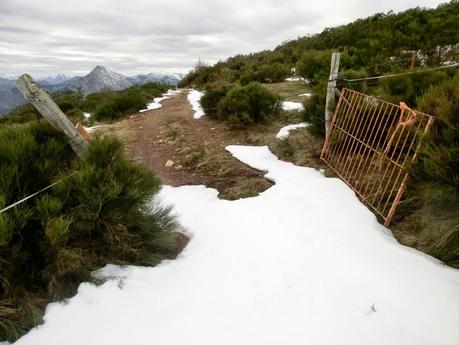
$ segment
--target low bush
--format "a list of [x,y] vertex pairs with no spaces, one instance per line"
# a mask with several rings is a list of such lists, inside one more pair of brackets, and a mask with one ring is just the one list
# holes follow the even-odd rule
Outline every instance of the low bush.
[[231,86],[226,86],[219,88],[210,88],[204,92],[204,94],[201,99],[200,102],[205,114],[212,118],[217,118],[218,110],[218,104],[226,95]]
[[92,110],[95,120],[100,121],[111,121],[123,117],[124,115],[136,112],[146,107],[146,104],[154,98],[159,96],[166,91],[167,87],[164,85],[154,83],[151,83],[140,86],[135,86],[122,91],[110,92],[106,92],[101,95],[96,94],[87,96],[88,97],[84,104],[88,110]]
[[404,213],[403,206],[401,212],[410,221],[414,221],[418,224],[415,228],[427,238],[425,248],[428,253],[453,266],[459,268],[459,129],[459,72],[455,77],[430,88],[424,95],[418,99],[419,110],[434,116],[433,128],[423,139],[418,154],[418,161],[410,171],[412,178],[407,194],[413,201]]
[[245,86],[236,86],[229,90],[227,94],[219,101],[217,114],[219,119],[228,121],[230,125],[237,127],[242,127],[264,122],[272,115],[280,110],[280,97],[266,89],[258,83],[253,82]]
[[416,175],[418,180],[431,181],[443,186],[446,185],[456,189],[459,194],[459,72],[455,77],[431,88],[424,96],[419,99],[419,110],[429,114],[435,115],[435,120],[432,128],[429,134],[424,140],[420,149]]
[[0,214],[0,339],[13,341],[32,327],[39,323],[46,303],[68,297],[75,293],[80,282],[91,280],[90,272],[108,263],[123,264],[154,265],[173,251],[174,243],[171,231],[175,225],[169,209],[156,205],[152,199],[160,187],[160,182],[150,171],[124,158],[120,142],[113,138],[95,139],[90,143],[88,154],[83,161],[77,160],[63,136],[48,125],[40,122],[0,129],[0,209],[60,179],[60,183],[44,193]]
[[318,83],[322,80],[326,80],[328,76],[330,67],[331,52],[325,51],[309,51],[304,53],[296,65],[296,73],[300,76],[309,80],[314,84]]
[[313,89],[312,96],[303,102],[304,109],[302,113],[305,122],[309,123],[309,130],[315,135],[321,137],[325,137],[325,122],[324,115],[325,111],[326,91],[326,84],[318,84]]
[[430,71],[428,72],[412,74],[395,77],[381,79],[378,83],[377,89],[373,91],[381,98],[387,101],[397,104],[402,101],[413,107],[417,107],[417,98],[427,92],[430,87],[436,85],[449,78],[448,73],[443,71]]

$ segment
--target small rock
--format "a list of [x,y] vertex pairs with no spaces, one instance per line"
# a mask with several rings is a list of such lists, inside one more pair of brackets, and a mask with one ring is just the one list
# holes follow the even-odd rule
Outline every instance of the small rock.
[[182,169],[182,165],[178,164],[180,165],[175,166],[175,169],[178,170]]
[[165,167],[172,167],[174,164],[175,163],[171,160],[169,160],[165,163]]

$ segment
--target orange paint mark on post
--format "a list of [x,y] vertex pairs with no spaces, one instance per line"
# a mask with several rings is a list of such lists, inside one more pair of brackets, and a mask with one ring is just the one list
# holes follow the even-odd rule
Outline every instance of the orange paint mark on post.
[[76,129],[79,133],[85,140],[89,140],[90,138],[90,136],[85,127],[79,123],[77,123],[75,127]]

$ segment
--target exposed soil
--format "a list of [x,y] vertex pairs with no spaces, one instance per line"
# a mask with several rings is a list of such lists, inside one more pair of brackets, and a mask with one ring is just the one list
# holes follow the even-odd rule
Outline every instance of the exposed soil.
[[164,184],[175,186],[203,184],[217,189],[220,193],[220,198],[235,199],[242,197],[256,196],[273,184],[264,178],[264,172],[250,168],[231,156],[224,148],[229,144],[244,144],[239,139],[235,138],[224,124],[210,119],[205,116],[199,119],[193,119],[193,111],[187,99],[188,91],[184,90],[179,94],[161,102],[161,108],[131,115],[127,118],[116,123],[100,126],[96,132],[101,135],[112,134],[118,137],[124,142],[126,151],[129,157],[146,165],[154,171]]

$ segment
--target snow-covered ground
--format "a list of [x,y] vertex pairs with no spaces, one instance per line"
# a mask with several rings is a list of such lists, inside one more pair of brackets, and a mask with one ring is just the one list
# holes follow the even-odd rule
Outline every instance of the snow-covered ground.
[[300,111],[304,109],[304,107],[302,103],[289,101],[286,101],[282,102],[282,109],[288,111],[293,110]]
[[301,97],[311,97],[312,95],[312,93],[304,93],[299,95]]
[[145,112],[145,111],[157,109],[162,107],[162,104],[161,106],[160,102],[173,96],[182,91],[179,90],[175,90],[169,89],[167,92],[160,97],[157,97],[153,99],[153,101],[147,104],[147,108],[145,109],[140,110],[139,112]]
[[304,122],[303,123],[295,124],[288,125],[281,128],[276,135],[276,138],[282,140],[286,139],[289,135],[290,131],[298,129],[307,127],[308,125],[308,123]]
[[204,94],[202,92],[195,90],[191,90],[188,95],[188,100],[191,105],[194,112],[193,118],[198,119],[205,115],[204,111],[200,103],[200,100]]
[[299,77],[289,77],[284,80],[286,81],[303,81],[307,82],[305,78]]
[[76,296],[63,303],[53,303],[48,306],[44,324],[34,329],[18,341],[16,345],[101,345],[136,344],[175,345],[277,345],[281,344],[296,345],[375,345],[457,345],[459,341],[459,272],[416,250],[400,245],[340,179],[325,177],[318,171],[278,160],[266,147],[229,146],[228,150],[237,158],[255,168],[267,171],[266,177],[277,183],[259,196],[235,201],[219,200],[217,191],[203,186],[164,187],[161,193],[164,202],[173,204],[182,224],[192,237],[189,244],[175,261],[166,261],[154,268],[109,266],[102,270],[105,275],[118,277],[98,287],[82,283]]

